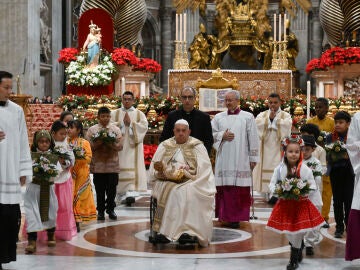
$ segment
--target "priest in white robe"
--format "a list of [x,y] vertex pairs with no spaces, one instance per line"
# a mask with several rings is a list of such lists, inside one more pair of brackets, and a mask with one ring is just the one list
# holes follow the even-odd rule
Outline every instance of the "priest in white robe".
[[125,200],[126,204],[130,205],[135,202],[135,196],[138,195],[138,191],[147,191],[147,178],[144,160],[143,143],[144,138],[148,129],[148,122],[143,112],[133,107],[134,101],[134,96],[132,92],[126,91],[122,96],[122,107],[116,110],[111,112],[111,118],[121,130],[123,138],[123,150],[119,152],[119,161],[120,165],[119,182],[117,186],[117,193],[121,195],[125,194]]
[[213,146],[217,151],[215,169],[215,179],[217,192],[216,197],[216,215],[219,219],[219,221],[226,222],[229,227],[238,228],[240,221],[248,221],[250,216],[252,176],[252,171],[259,159],[259,142],[257,130],[254,117],[250,112],[242,111],[239,107],[239,103],[240,95],[238,91],[232,90],[225,94],[225,102],[228,110],[217,114],[212,121],[212,126],[214,141],[215,142]]
[[190,136],[189,124],[186,120],[181,119],[175,122],[174,131],[174,137],[163,141],[159,146],[152,160],[150,168],[150,175],[153,186],[152,196],[157,200],[157,205],[152,230],[169,240],[174,241],[178,240],[182,244],[186,244],[188,240],[192,242],[195,238],[201,246],[207,246],[210,242],[212,236],[214,204],[215,187],[211,164],[205,147],[201,141]]
[[351,123],[348,130],[346,146],[349,157],[355,174],[354,192],[353,197],[351,208],[348,220],[347,232],[345,260],[353,260],[360,259],[360,111],[352,117]]
[[9,100],[9,97],[12,91],[12,74],[4,71],[0,71],[0,230],[1,234],[0,255],[0,270],[1,264],[16,260],[16,246],[21,218],[20,206],[21,198],[21,185],[25,185],[25,178],[31,179],[32,173],[32,163],[29,146],[27,130],[24,113],[21,107]]
[[269,194],[269,185],[271,177],[275,168],[281,161],[281,139],[291,134],[292,119],[290,114],[281,110],[280,106],[281,102],[280,96],[276,93],[269,94],[268,100],[269,110],[260,113],[255,119],[260,140],[260,161],[255,167],[253,176],[254,178],[254,189],[259,192],[265,193]]

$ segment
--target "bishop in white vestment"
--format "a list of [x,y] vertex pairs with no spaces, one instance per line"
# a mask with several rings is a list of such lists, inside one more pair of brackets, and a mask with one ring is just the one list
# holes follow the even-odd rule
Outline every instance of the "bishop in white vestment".
[[212,221],[214,209],[214,196],[216,191],[214,183],[214,177],[212,171],[212,167],[205,147],[201,141],[193,137],[189,136],[190,132],[188,124],[186,120],[181,119],[175,123],[174,132],[175,136],[162,142],[159,146],[153,158],[150,168],[150,179],[154,182],[152,196],[157,199],[157,207],[155,213],[155,217],[152,229],[172,241],[180,240],[184,236],[196,237],[201,246],[206,246],[210,243],[213,225]]
[[127,91],[123,94],[122,99],[123,106],[119,109],[116,110],[111,113],[111,118],[121,130],[123,138],[124,138],[122,151],[119,151],[119,161],[120,165],[119,182],[117,186],[117,194],[124,194],[128,191],[147,191],[147,178],[144,160],[143,143],[144,138],[148,129],[148,123],[145,114],[132,106],[134,102],[134,97],[132,92]]
[[254,181],[254,189],[259,192],[270,193],[268,188],[271,177],[275,168],[281,161],[281,139],[291,134],[292,119],[290,114],[281,110],[280,105],[281,100],[278,94],[274,93],[268,97],[269,103],[269,110],[260,113],[255,119],[260,140],[260,161],[256,166],[253,173]]
[[259,159],[259,141],[254,117],[251,113],[241,110],[238,106],[240,97],[238,91],[229,91],[225,96],[225,100],[228,111],[223,112],[216,114],[212,122],[213,137],[215,142],[213,146],[217,151],[215,169],[215,179],[217,191],[216,198],[216,215],[219,219],[219,221],[230,222],[229,226],[237,228],[240,221],[248,221],[250,216],[250,207],[251,203],[250,188],[252,184],[252,170]]

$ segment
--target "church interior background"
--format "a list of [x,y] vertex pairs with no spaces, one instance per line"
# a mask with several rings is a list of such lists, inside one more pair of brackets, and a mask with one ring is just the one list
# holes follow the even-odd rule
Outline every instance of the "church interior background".
[[[154,76],[151,90],[164,95],[177,93],[172,85],[176,85],[176,80],[168,80],[173,72],[181,71],[182,67],[175,67],[176,51],[176,17],[179,11],[187,13],[186,45],[190,67],[204,74],[218,67],[228,72],[263,71],[267,62],[267,70],[271,69],[271,61],[265,59],[274,21],[273,14],[286,14],[293,39],[296,45],[292,55],[294,62],[288,66],[292,73],[290,95],[301,93],[306,94],[307,89],[313,95],[331,97],[345,93],[343,83],[347,75],[354,78],[360,75],[360,68],[356,65],[345,70],[334,69],[331,74],[324,71],[306,72],[306,65],[311,59],[320,57],[323,52],[331,46],[343,45],[347,42],[354,42],[354,46],[358,44],[358,33],[353,39],[352,31],[360,29],[360,22],[350,30],[345,28],[345,37],[337,23],[342,19],[337,16],[338,9],[332,9],[335,0],[311,0],[309,6],[303,4],[309,1],[283,1],[283,7],[279,0],[246,1],[216,0],[147,0],[140,1],[130,0],[90,1],[72,0],[55,1],[49,0],[1,0],[0,21],[1,28],[0,69],[9,71],[18,77],[18,91],[21,87],[21,93],[35,97],[51,96],[57,98],[66,93],[64,66],[58,62],[58,53],[62,48],[78,47],[78,23],[81,12],[106,2],[114,13],[114,26],[118,27],[114,33],[114,47],[128,47],[139,55],[156,60],[162,66],[162,70]],[[254,207],[257,218],[241,225],[240,229],[225,229],[215,220],[213,243],[207,248],[197,248],[189,250],[178,250],[175,245],[153,245],[147,241],[149,230],[149,192],[139,197],[132,207],[122,205],[115,208],[120,220],[91,224],[83,228],[79,234],[69,242],[58,242],[56,249],[49,249],[45,243],[39,245],[36,255],[25,255],[26,239],[20,239],[18,246],[18,260],[2,267],[6,269],[55,269],[71,268],[78,269],[123,269],[131,267],[138,269],[231,269],[235,267],[239,269],[283,269],[288,259],[289,250],[286,238],[264,229],[272,208],[260,197],[255,197]],[[237,50],[236,46],[230,47],[231,39],[221,38],[224,21],[220,13],[222,7],[232,4],[246,6],[249,2],[259,4],[258,8],[266,7],[267,18],[257,24],[269,27],[263,33],[263,41],[254,36],[253,49]],[[334,239],[334,220],[331,212],[331,229],[321,229],[321,241],[315,249],[315,255],[305,258],[299,269],[360,269],[359,263],[344,261],[345,239]],[[218,37],[218,64],[210,65],[210,61],[203,65],[200,61],[192,61],[196,47],[193,41],[203,28],[209,38]],[[59,114],[62,108],[48,109],[40,106],[31,108],[32,117],[43,117],[44,110],[52,117]],[[130,31],[141,25],[138,35],[126,36],[122,31]],[[138,20],[131,21],[131,13],[139,12]],[[360,10],[357,0],[348,0],[357,5],[355,9]],[[188,80],[196,82],[198,73]],[[324,16],[324,7],[331,9]],[[358,89],[351,95],[358,98]],[[241,15],[248,16],[247,10]],[[127,10],[120,10],[126,6]]]

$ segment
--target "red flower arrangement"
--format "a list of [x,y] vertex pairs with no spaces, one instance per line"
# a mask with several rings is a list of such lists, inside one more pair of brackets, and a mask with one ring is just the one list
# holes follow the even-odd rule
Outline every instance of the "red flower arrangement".
[[160,64],[156,61],[152,59],[148,58],[138,58],[136,64],[134,64],[133,69],[135,71],[141,71],[155,73],[160,72],[162,68]]
[[77,58],[76,58],[79,52],[77,48],[64,48],[59,51],[59,55],[58,62],[64,64],[68,64],[72,61],[76,61]]
[[334,47],[329,49],[322,54],[320,58],[316,59],[316,58],[309,61],[306,67],[306,72],[309,73],[315,70],[326,70],[329,68],[334,68],[335,65],[351,64],[360,63],[360,48],[358,47],[342,48],[338,47]]
[[153,156],[155,153],[157,149],[158,145],[154,144],[144,144],[144,160],[146,167],[149,167],[151,163]]
[[320,59],[318,58],[313,58],[315,59],[311,59],[308,63],[305,70],[307,74],[308,73],[309,73],[315,70],[323,70],[320,67]]
[[131,66],[132,65],[136,65],[137,61],[137,58],[133,52],[128,49],[124,48],[116,48],[111,55],[112,59],[116,65],[127,65]]

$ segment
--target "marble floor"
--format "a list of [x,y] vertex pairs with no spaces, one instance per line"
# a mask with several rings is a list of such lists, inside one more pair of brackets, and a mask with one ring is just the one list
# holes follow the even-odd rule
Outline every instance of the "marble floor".
[[[264,228],[272,208],[259,196],[255,197],[255,219],[241,224],[239,229],[230,229],[222,226],[218,221],[214,220],[214,229],[212,242],[210,246],[206,248],[180,249],[176,244],[152,245],[147,241],[149,232],[149,193],[143,193],[132,207],[121,205],[117,206],[116,211],[119,217],[117,221],[106,220],[82,226],[79,234],[70,241],[57,241],[56,248],[48,248],[45,242],[38,241],[37,251],[35,255],[26,255],[24,252],[27,242],[25,238],[20,238],[18,245],[18,261],[3,265],[3,269],[21,269],[42,270],[48,269],[57,270],[72,269],[81,270],[104,269],[108,270],[119,269],[189,270],[238,269],[262,269],[266,270],[285,269],[289,256],[289,246],[285,237]],[[334,229],[334,222],[329,229],[321,229],[321,239],[315,250],[315,256],[306,256],[298,269],[350,270],[355,269],[360,269],[360,261],[348,262],[344,260],[345,238],[337,239],[333,237]]]

